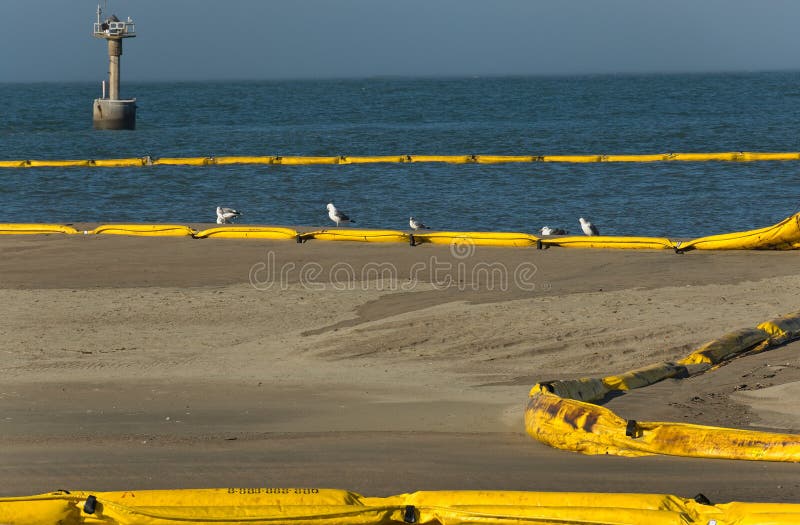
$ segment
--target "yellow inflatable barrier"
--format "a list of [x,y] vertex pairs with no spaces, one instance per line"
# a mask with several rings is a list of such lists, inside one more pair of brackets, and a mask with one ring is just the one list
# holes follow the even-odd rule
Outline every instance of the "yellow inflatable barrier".
[[800,518],[800,505],[788,503],[756,503],[736,502],[713,505],[700,494],[693,500],[672,495],[652,494],[487,491],[446,491],[420,492],[384,497],[366,497],[342,490],[307,488],[228,488],[114,492],[64,491],[28,497],[0,498],[0,523],[12,525],[71,525],[111,523],[118,525],[162,525],[184,523],[231,525],[245,523],[255,525],[286,523],[301,525],[464,525],[468,524],[503,525],[619,525],[756,524],[785,525],[797,523]]
[[792,152],[779,152],[775,153],[761,152],[743,152],[742,155],[744,158],[739,160],[750,161],[781,161],[800,160],[800,153]]
[[793,462],[800,462],[800,435],[772,433],[733,429],[690,424],[625,420],[606,408],[585,402],[561,397],[549,392],[545,387],[537,385],[538,390],[532,391],[525,413],[526,432],[534,438],[553,447],[594,455],[601,454],[610,454],[622,456],[638,456],[659,454],[689,457]]
[[758,325],[757,328],[769,334],[771,340],[776,344],[782,344],[794,339],[800,338],[800,310],[779,318],[767,321]]
[[45,234],[61,233],[62,234],[75,234],[79,233],[76,229],[70,226],[63,225],[47,224],[4,223],[0,225],[0,235]]
[[225,226],[206,229],[193,234],[195,238],[208,238],[212,237],[219,238],[226,238],[243,239],[247,238],[256,239],[296,239],[299,233],[294,229],[279,227],[239,226]]
[[213,163],[219,165],[251,164],[273,164],[274,157],[270,156],[240,157],[224,156],[222,157],[215,157]]
[[658,162],[670,160],[673,160],[669,154],[647,154],[643,155],[607,155],[601,157],[601,162]]
[[[672,241],[668,238],[623,236],[565,236],[543,237],[521,232],[484,232],[430,231],[409,233],[396,230],[377,230],[342,228],[320,230],[301,234],[290,228],[259,226],[237,226],[225,228],[208,228],[201,236],[189,227],[178,225],[113,224],[100,226],[90,233],[98,233],[126,235],[166,235],[181,236],[194,235],[199,238],[211,237],[276,239],[287,238],[372,242],[408,242],[415,245],[425,243],[488,246],[525,247],[548,247],[552,246],[582,248],[673,250],[680,252],[695,250],[783,250],[800,249],[800,212],[775,225],[754,230],[710,236],[688,241]],[[72,233],[70,227],[44,224],[5,224],[6,233]],[[121,162],[133,161],[144,163],[147,159],[117,159]],[[213,159],[197,159],[197,161],[213,161]]]
[[92,166],[101,167],[139,167],[147,165],[148,161],[146,158],[123,158],[121,159],[103,159],[90,161]]
[[537,158],[533,156],[513,156],[509,155],[505,156],[499,155],[474,155],[474,162],[481,164],[519,163],[537,162]]
[[171,165],[201,166],[211,164],[210,159],[203,157],[199,157],[195,158],[160,158],[152,160],[152,165],[156,166]]
[[480,246],[493,246],[520,247],[535,246],[539,240],[536,236],[525,233],[503,232],[466,232],[438,231],[430,233],[414,233],[413,236],[416,243],[448,244],[462,244]]
[[605,157],[604,155],[549,155],[541,157],[542,162],[553,163],[591,163],[602,162]]
[[703,364],[711,365],[719,363],[734,356],[755,348],[764,343],[769,341],[769,334],[763,330],[756,328],[744,328],[728,334],[718,339],[709,342],[703,345],[688,356],[678,362],[679,365]]
[[197,158],[184,158],[174,157],[153,159],[146,157],[135,159],[116,159],[130,162],[119,163],[115,160],[10,160],[0,161],[0,168],[71,167],[86,166],[109,167],[163,165],[180,165],[195,166],[229,164],[269,164],[292,165],[347,164],[382,163],[443,163],[458,164],[477,163],[481,164],[546,162],[547,163],[605,163],[634,162],[639,163],[662,162],[731,162],[786,161],[800,160],[800,152],[714,152],[706,153],[615,154],[549,155],[407,155],[359,156],[340,155],[334,156],[228,156]]
[[321,230],[300,234],[301,240],[314,239],[333,241],[385,242],[409,242],[409,235],[401,231],[391,230],[376,230],[360,229],[338,228]]
[[91,160],[51,160],[47,161],[29,160],[27,166],[32,168],[39,167],[87,167],[91,165]]
[[602,378],[603,385],[610,391],[615,390],[622,391],[645,387],[668,378],[683,377],[690,375],[690,371],[683,363],[679,364],[664,362],[640,368],[615,376],[610,376]]
[[400,162],[421,163],[442,163],[461,164],[475,162],[475,155],[406,155],[401,158]]
[[88,234],[122,235],[137,236],[193,236],[196,232],[192,229],[184,225],[154,224],[109,224],[99,226],[93,230],[86,232]]
[[661,454],[695,457],[800,462],[800,435],[760,432],[677,423],[626,421],[607,409],[590,403],[602,400],[610,393],[645,387],[667,378],[684,378],[706,371],[729,359],[749,352],[762,351],[800,337],[800,311],[759,324],[757,328],[741,329],[705,344],[677,363],[660,363],[600,379],[592,378],[539,382],[532,388],[525,416],[526,430],[530,436],[553,447],[589,454],[612,454],[626,456]]
[[308,157],[286,156],[278,156],[273,159],[273,164],[288,165],[331,165],[339,163],[339,157]]
[[767,249],[776,250],[800,249],[800,212],[772,226],[753,230],[716,235],[696,239],[681,244],[680,249],[685,251],[693,249],[720,250],[743,249],[763,250]]
[[394,156],[341,156],[339,164],[357,164],[380,163],[394,163],[405,162],[403,156],[394,155]]
[[555,246],[581,248],[601,248],[624,249],[675,249],[676,245],[667,238],[639,237],[627,236],[568,236],[564,237],[553,238],[543,237],[541,240],[543,245],[550,246]]
[[602,399],[612,390],[602,379],[592,378],[580,378],[582,379],[570,380],[549,381],[539,383],[534,388],[541,387],[548,391],[560,397],[579,400],[589,402]]

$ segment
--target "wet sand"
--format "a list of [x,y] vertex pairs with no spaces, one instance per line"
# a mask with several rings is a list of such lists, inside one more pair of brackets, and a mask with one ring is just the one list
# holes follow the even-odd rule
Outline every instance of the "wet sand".
[[[546,447],[525,435],[522,420],[528,390],[538,380],[604,375],[683,356],[707,340],[800,308],[800,267],[796,252],[696,252],[489,248],[453,252],[447,246],[350,243],[99,236],[5,236],[0,239],[0,357],[0,495],[24,495],[60,489],[102,490],[244,486],[310,486],[349,489],[369,495],[440,489],[494,489],[673,493],[690,497],[701,491],[713,501],[800,501],[797,465],[668,457],[628,458],[583,456]],[[607,405],[624,417],[800,432],[800,411],[794,402],[800,381],[799,342],[735,361],[712,373],[685,380],[664,382],[614,399]]]

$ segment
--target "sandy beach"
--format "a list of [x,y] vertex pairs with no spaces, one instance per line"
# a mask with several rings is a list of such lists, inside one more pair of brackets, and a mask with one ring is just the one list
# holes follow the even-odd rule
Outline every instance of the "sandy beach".
[[[530,386],[541,380],[607,375],[685,355],[709,339],[800,309],[800,266],[795,252],[694,252],[466,247],[388,244],[102,236],[3,236],[0,240],[0,375],[0,496],[25,495],[61,489],[94,490],[270,486],[336,487],[376,496],[419,490],[484,489],[670,493],[690,497],[701,492],[714,501],[800,501],[798,465],[669,457],[626,458],[585,456],[546,447],[524,434],[523,412]],[[800,341],[768,352],[739,359],[711,373],[680,381],[670,380],[611,400],[607,406],[624,417],[655,421],[675,421],[800,433]]]

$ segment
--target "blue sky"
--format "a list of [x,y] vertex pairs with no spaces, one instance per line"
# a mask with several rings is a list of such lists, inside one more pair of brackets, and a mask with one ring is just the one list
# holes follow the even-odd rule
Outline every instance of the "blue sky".
[[[122,70],[123,80],[269,79],[390,76],[533,75],[611,73],[791,70],[800,69],[800,2],[796,0],[550,0],[109,0],[110,12],[136,20],[138,37],[125,42]],[[98,0],[0,0],[0,81],[100,81],[107,72],[107,57],[104,43],[89,36]]]

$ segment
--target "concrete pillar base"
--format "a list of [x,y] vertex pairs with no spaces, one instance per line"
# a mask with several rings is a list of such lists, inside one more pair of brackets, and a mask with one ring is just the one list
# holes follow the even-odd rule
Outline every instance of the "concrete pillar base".
[[95,99],[93,105],[93,125],[94,129],[116,130],[134,130],[136,121],[136,108],[135,99],[127,100]]

